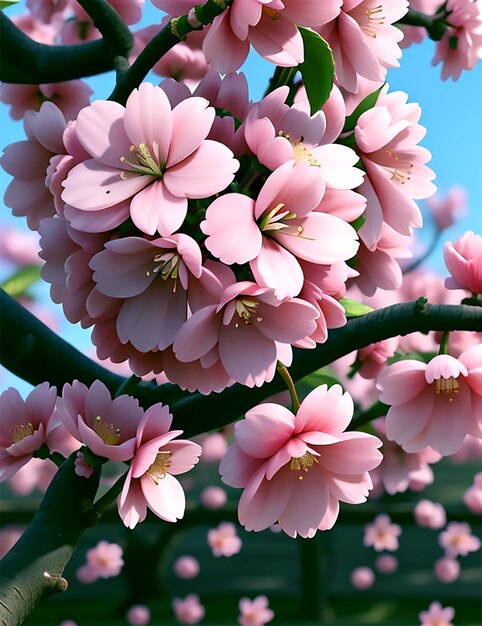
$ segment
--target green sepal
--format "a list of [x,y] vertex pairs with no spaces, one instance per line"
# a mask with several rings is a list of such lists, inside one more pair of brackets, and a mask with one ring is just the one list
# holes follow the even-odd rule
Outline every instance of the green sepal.
[[304,51],[304,61],[298,68],[302,76],[307,95],[310,105],[310,111],[312,115],[319,111],[328,99],[333,86],[335,65],[332,51],[327,42],[318,33],[306,28],[298,27],[303,39]]
[[353,131],[357,123],[360,116],[365,112],[370,109],[374,107],[378,99],[380,93],[384,85],[382,86],[364,98],[356,108],[351,115],[346,118],[342,133]]
[[348,318],[353,318],[362,316],[373,311],[374,309],[364,304],[358,302],[349,298],[342,298],[338,301],[343,307],[345,311],[345,316]]
[[19,0],[0,0],[0,10],[2,10],[18,3]]
[[28,265],[19,270],[12,276],[3,282],[0,286],[7,294],[14,298],[22,297],[29,288],[40,279],[40,275],[41,269],[39,265]]

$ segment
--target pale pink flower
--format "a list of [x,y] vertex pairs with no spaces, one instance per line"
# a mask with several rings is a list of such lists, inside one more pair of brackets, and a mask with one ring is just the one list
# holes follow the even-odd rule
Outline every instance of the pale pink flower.
[[[36,42],[50,45],[54,45],[58,32],[60,22],[56,20],[49,24],[43,22],[38,19],[32,14],[28,13],[29,14],[15,15],[11,17],[14,24],[25,34]],[[40,2],[44,2],[46,0],[39,0]]]
[[174,598],[172,601],[172,608],[177,621],[182,624],[196,624],[201,621],[205,614],[205,608],[200,602],[199,597],[195,594],[190,594],[183,599],[179,598]]
[[177,558],[173,564],[173,568],[175,573],[179,578],[186,579],[191,579],[195,577],[199,574],[200,568],[199,562],[193,557],[188,555],[184,555]]
[[22,535],[25,529],[20,527],[14,526],[6,526],[0,529],[0,560],[4,557],[16,543]]
[[60,14],[63,14],[71,5],[71,0],[27,0],[26,5],[32,16],[42,21],[43,23],[48,24],[56,17]]
[[66,122],[62,113],[53,103],[44,102],[38,112],[28,111],[24,117],[24,128],[27,136],[27,140],[14,143],[6,147],[0,161],[2,168],[14,178],[7,187],[4,198],[5,205],[11,208],[14,216],[27,216],[27,224],[31,230],[36,230],[43,218],[52,216],[56,213],[52,196],[45,185],[47,167],[52,156],[65,153],[63,134],[66,127]]
[[52,461],[48,459],[33,458],[23,466],[9,479],[8,484],[12,492],[21,496],[26,496],[30,494],[35,490],[41,493],[45,493],[58,469],[57,465]]
[[474,552],[480,549],[481,543],[479,538],[471,534],[471,528],[469,524],[464,522],[450,522],[447,526],[446,530],[439,534],[439,545],[445,550],[446,556],[450,557],[463,556],[467,556],[470,552]]
[[220,487],[214,486],[207,487],[201,492],[200,497],[201,502],[205,508],[212,509],[218,509],[223,507],[226,503],[227,499],[227,495],[225,490]]
[[456,453],[449,457],[451,462],[458,464],[464,463],[467,461],[473,461],[482,462],[482,438],[469,435],[467,435],[462,445]]
[[338,84],[352,93],[357,93],[359,76],[375,81],[384,81],[387,68],[399,66],[398,59],[403,55],[398,44],[403,37],[403,33],[393,25],[405,15],[408,9],[408,2],[404,0],[344,0],[340,13],[337,19],[317,30],[329,44],[333,51],[335,62],[335,73]]
[[482,514],[482,472],[480,472],[474,476],[473,485],[466,490],[463,498],[465,503],[469,510],[476,514]]
[[40,250],[38,237],[35,233],[29,232],[24,232],[19,229],[2,226],[0,234],[0,259],[20,266],[31,265],[39,265],[43,262],[39,257],[39,250]]
[[402,531],[400,525],[392,523],[391,518],[386,514],[378,514],[372,523],[364,525],[364,545],[368,547],[372,546],[378,553],[384,550],[395,551],[399,548],[398,539]]
[[422,227],[421,211],[414,200],[426,198],[434,193],[435,187],[431,181],[436,176],[425,164],[431,159],[430,151],[418,145],[427,130],[418,123],[422,112],[417,103],[407,103],[408,95],[400,91],[388,93],[388,84],[382,90],[374,107],[364,112],[358,119],[355,131],[357,149],[367,174],[359,192],[367,197],[367,207],[364,214],[365,222],[358,233],[369,249],[373,250],[381,236],[384,221],[400,234],[407,236],[412,235],[412,229]]
[[[151,235],[157,232],[168,237],[181,226],[186,215],[189,198],[204,198],[220,192],[232,181],[239,164],[227,146],[206,139],[216,114],[204,98],[193,97],[184,100],[171,110],[169,100],[163,90],[148,83],[144,83],[129,96],[125,107],[111,101],[96,101],[80,113],[76,125],[77,138],[92,158],[75,166],[69,173],[64,183],[63,201],[75,209],[88,212],[91,228],[98,231],[109,230],[120,224],[130,216],[140,230]],[[196,125],[192,126],[191,119],[196,119]]]
[[455,610],[451,607],[443,608],[439,602],[436,601],[431,603],[427,611],[423,611],[419,613],[419,618],[421,622],[420,626],[454,626],[451,621],[455,614]]
[[343,394],[340,385],[334,385],[329,390],[325,384],[311,392],[303,401],[296,415],[284,407],[270,403],[258,405],[246,413],[246,419],[237,422],[235,426],[235,440],[219,466],[223,481],[231,486],[245,488],[240,500],[238,513],[240,522],[248,530],[261,531],[278,521],[284,532],[291,536],[313,537],[317,531],[331,528],[337,519],[340,500],[353,504],[364,502],[372,485],[368,471],[379,465],[382,457],[377,449],[382,442],[374,436],[358,432],[344,432],[353,415],[353,401],[347,392]]
[[123,550],[120,545],[102,540],[95,547],[88,550],[86,554],[87,565],[92,576],[91,583],[100,578],[111,578],[119,575],[124,564],[123,555]]
[[16,389],[10,387],[0,395],[0,414],[1,418],[0,443],[0,482],[6,481],[31,460],[35,453],[45,445],[51,452],[59,450],[59,444],[63,438],[62,431],[56,408],[57,392],[55,387],[51,387],[45,382],[34,388],[24,401]]
[[134,605],[128,609],[126,616],[127,620],[131,626],[144,626],[150,623],[151,614],[148,607],[143,605]]
[[439,559],[435,562],[434,567],[434,573],[437,579],[445,583],[450,583],[458,579],[460,572],[460,565],[458,561],[454,558],[448,557],[447,556]]
[[429,500],[425,499],[418,502],[414,509],[415,520],[418,526],[423,527],[427,527],[433,529],[441,529],[446,523],[446,513],[442,504],[433,502]]
[[437,355],[428,364],[409,359],[400,361],[388,367],[380,376],[376,387],[381,391],[380,400],[385,403],[391,405],[386,418],[386,428],[387,438],[397,442],[406,452],[416,452],[429,445],[442,455],[452,454],[461,446],[467,433],[480,437],[482,433],[482,344],[478,344],[464,351],[457,359],[448,355]]
[[208,236],[205,242],[207,249],[224,263],[248,263],[259,286],[274,288],[277,298],[281,299],[298,295],[303,285],[304,276],[299,261],[303,260],[326,265],[346,260],[354,256],[358,248],[356,233],[351,226],[339,218],[314,210],[321,201],[324,191],[324,183],[317,170],[306,162],[283,164],[271,174],[262,188],[256,200],[241,194],[227,194],[216,199],[208,208],[205,221],[201,225],[202,231]]
[[244,597],[239,600],[239,607],[240,615],[238,618],[238,623],[242,626],[264,626],[274,618],[274,611],[269,608],[269,602],[267,596],[261,595],[263,596],[258,596],[253,600]]
[[395,556],[388,554],[382,554],[376,558],[375,563],[375,567],[379,573],[387,574],[392,573],[398,569],[398,560]]
[[451,276],[445,279],[445,287],[449,289],[466,289],[475,294],[482,294],[482,238],[478,235],[471,231],[467,231],[461,238],[454,243],[450,242],[446,243],[444,249],[444,261]]
[[350,577],[350,581],[353,587],[357,589],[362,590],[372,587],[375,581],[375,575],[372,569],[368,567],[363,566],[357,568],[352,571]]
[[443,81],[451,76],[455,81],[460,77],[462,70],[471,70],[482,57],[482,10],[480,2],[468,0],[448,0],[444,7],[449,14],[446,20],[448,27],[442,38],[436,44],[436,52],[431,64],[433,65],[443,62],[441,75]]
[[425,200],[425,204],[428,208],[437,228],[441,231],[446,229],[453,225],[457,219],[463,216],[467,213],[467,195],[466,190],[462,187],[456,186],[452,186],[444,196],[435,195]]
[[215,463],[220,461],[224,455],[228,447],[227,441],[223,433],[217,432],[218,433],[213,433],[203,436],[200,442],[203,452],[202,451],[201,461],[209,463]]
[[39,111],[43,102],[49,101],[56,105],[67,121],[75,119],[82,108],[89,105],[93,90],[88,84],[81,80],[70,80],[72,81],[35,85],[12,84],[4,83],[0,88],[0,99],[4,104],[11,105],[9,113],[14,120],[21,120],[27,110]]
[[118,510],[124,524],[131,529],[144,520],[147,514],[147,508],[163,520],[173,522],[183,517],[185,508],[185,496],[181,485],[175,477],[188,471],[197,463],[201,450],[200,446],[187,440],[173,440],[183,432],[178,430],[169,431],[173,419],[168,406],[158,403],[153,405],[147,410],[138,423],[136,437],[136,450],[121,494],[118,499]]
[[84,384],[74,379],[72,385],[65,383],[62,394],[63,402],[59,409],[59,415],[66,429],[80,442],[88,447],[95,455],[115,461],[127,461],[133,457],[136,444],[136,428],[144,413],[137,399],[126,395],[122,395],[112,399],[110,393],[105,385],[97,379],[89,389]]
[[369,379],[376,379],[387,363],[388,359],[394,356],[398,345],[398,337],[393,337],[377,342],[359,350],[356,357],[363,363],[358,370],[358,374],[364,378]]
[[232,556],[240,551],[242,546],[242,539],[237,535],[236,526],[230,522],[221,522],[217,528],[211,529],[208,531],[207,538],[208,544],[212,550],[213,556],[218,557],[222,556],[227,557]]
[[[412,26],[403,24],[399,24],[399,26],[402,30],[404,34],[404,37],[399,46],[403,49],[408,47],[413,43],[421,43],[427,35],[427,31],[424,27]],[[424,14],[430,16],[434,16],[437,12],[437,11],[441,6],[440,0],[410,0],[410,9]]]
[[75,471],[76,474],[81,477],[88,478],[94,473],[94,468],[90,466],[87,462],[83,453],[79,451],[74,461]]

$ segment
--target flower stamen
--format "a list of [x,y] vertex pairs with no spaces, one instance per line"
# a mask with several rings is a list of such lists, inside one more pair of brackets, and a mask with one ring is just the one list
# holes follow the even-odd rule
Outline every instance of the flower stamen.
[[94,425],[93,429],[95,433],[99,436],[106,445],[118,445],[120,438],[120,428],[115,428],[115,426],[111,423],[102,422],[101,416],[96,416]]
[[171,462],[171,451],[163,451],[157,453],[154,463],[148,468],[147,472],[151,477],[156,485],[160,484],[159,483],[166,475]]
[[[318,460],[311,453],[307,451],[300,457],[292,457],[290,463],[290,470],[295,471],[300,471],[307,472],[309,468],[313,466],[314,463],[318,464]],[[303,476],[301,474],[298,476],[298,480],[303,480]]]
[[[457,379],[451,376],[448,378],[442,378],[436,379],[435,384],[435,390],[436,394],[447,394],[447,396],[453,396],[451,395],[459,393],[459,389],[460,385]],[[453,402],[453,397],[448,397],[448,402]]]
[[28,422],[29,423],[25,424],[16,425],[10,429],[12,443],[17,443],[22,440],[26,437],[34,434],[34,429],[32,423]]
[[129,149],[131,154],[136,158],[136,163],[129,160],[124,156],[120,156],[121,163],[129,168],[127,171],[123,171],[120,175],[123,180],[127,179],[127,174],[130,173],[153,176],[160,178],[162,177],[164,164],[160,163],[158,144],[155,141],[152,146],[153,155],[146,143],[142,143],[137,146],[131,145]]

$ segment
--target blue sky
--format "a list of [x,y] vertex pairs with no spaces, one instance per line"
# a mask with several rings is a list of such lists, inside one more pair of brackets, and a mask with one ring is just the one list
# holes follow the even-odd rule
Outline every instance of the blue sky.
[[[409,94],[409,101],[420,103],[423,112],[421,122],[428,130],[422,144],[432,152],[432,159],[429,165],[437,174],[435,182],[441,193],[445,192],[453,185],[462,185],[467,191],[470,212],[467,217],[446,232],[445,240],[458,238],[467,229],[482,233],[482,130],[482,63],[470,72],[464,72],[458,81],[440,81],[440,66],[432,67],[431,62],[434,52],[434,43],[428,40],[422,44],[413,46],[403,52],[401,67],[390,71],[387,78],[391,90],[402,90]],[[252,99],[260,98],[274,67],[252,53],[244,70],[247,75]],[[0,122],[2,147],[12,142],[24,139],[23,124],[10,120],[7,107],[0,104]],[[88,81],[96,91],[96,98],[106,98],[111,91],[113,84],[113,74],[106,74]],[[61,334],[70,341],[84,346],[88,346],[88,334],[64,322]],[[23,220],[11,217],[9,209],[2,206],[0,213],[0,229],[6,225],[23,226]],[[442,250],[442,241],[429,260],[429,265],[443,273]],[[147,1],[143,24],[152,23],[162,14]],[[10,178],[0,169],[0,192],[2,197]],[[0,375],[0,390],[13,383],[10,375]],[[19,1],[18,5],[7,10],[7,15],[25,11],[25,3]],[[38,290],[43,300],[47,299],[48,288],[44,285]],[[430,236],[430,223],[428,222],[423,239],[427,240]],[[0,269],[0,277],[5,277],[5,270]]]

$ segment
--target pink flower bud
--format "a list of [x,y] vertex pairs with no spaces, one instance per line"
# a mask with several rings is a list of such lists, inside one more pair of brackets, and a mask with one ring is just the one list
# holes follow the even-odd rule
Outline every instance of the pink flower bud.
[[434,573],[437,579],[445,583],[450,583],[454,581],[459,577],[460,573],[460,565],[458,561],[454,558],[446,557],[442,557],[435,562],[434,569]]
[[189,579],[193,578],[197,576],[200,570],[199,563],[194,557],[187,555],[177,558],[173,565],[174,573],[180,578],[185,579]]
[[375,582],[375,575],[372,569],[368,567],[358,567],[352,571],[350,578],[351,583],[353,587],[357,589],[362,590],[370,588]]
[[220,487],[215,486],[211,486],[204,489],[201,494],[200,497],[203,506],[209,509],[217,509],[223,507],[227,500],[227,495],[224,489]]

